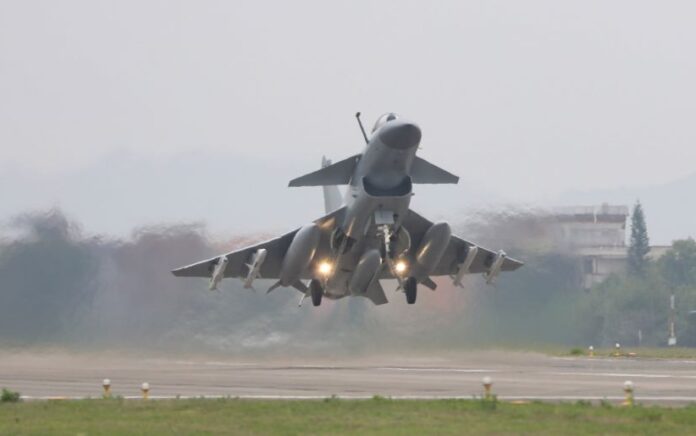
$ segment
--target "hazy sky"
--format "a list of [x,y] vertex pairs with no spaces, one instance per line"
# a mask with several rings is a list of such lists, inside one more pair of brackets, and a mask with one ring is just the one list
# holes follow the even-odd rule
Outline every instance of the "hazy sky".
[[[545,201],[569,190],[586,190],[665,183],[696,172],[696,1],[353,1],[341,2],[187,1],[0,1],[0,172],[4,173],[2,193],[12,198],[0,212],[3,218],[26,207],[61,205],[88,221],[93,229],[122,231],[116,223],[133,224],[139,221],[207,219],[223,213],[232,221],[228,204],[258,185],[258,192],[285,195],[287,179],[317,167],[322,152],[337,159],[359,152],[363,144],[352,114],[361,109],[369,125],[384,111],[396,111],[420,124],[423,130],[422,156],[462,176],[456,195],[473,192],[511,202]],[[262,198],[252,205],[267,216],[273,199]],[[319,199],[305,210],[307,218],[322,213]],[[159,193],[173,201],[162,206],[151,198]],[[144,199],[137,187],[157,182]],[[198,187],[176,196],[184,181]],[[78,188],[100,190],[105,182],[109,190],[85,195]],[[260,223],[278,226],[278,221],[261,219]],[[101,171],[108,172],[108,183],[100,180]],[[108,214],[111,225],[98,225]],[[189,203],[202,202],[192,213]],[[246,172],[235,169],[247,161]],[[245,215],[244,223],[257,223]]]

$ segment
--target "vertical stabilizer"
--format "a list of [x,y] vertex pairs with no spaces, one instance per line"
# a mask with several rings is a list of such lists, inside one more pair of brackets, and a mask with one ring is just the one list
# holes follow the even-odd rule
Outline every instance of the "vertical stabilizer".
[[[329,186],[322,186],[324,198],[325,208],[325,212],[328,214],[336,210],[341,207],[342,203],[342,199],[340,191],[338,187],[339,186],[331,185]],[[324,156],[322,158],[322,168],[328,167],[332,162]]]

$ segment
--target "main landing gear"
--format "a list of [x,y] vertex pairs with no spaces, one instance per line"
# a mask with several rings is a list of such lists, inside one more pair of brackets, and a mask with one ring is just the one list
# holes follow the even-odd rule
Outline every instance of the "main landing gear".
[[309,286],[309,291],[311,295],[313,306],[320,306],[322,299],[324,291],[323,287],[320,281],[316,279],[312,279]]
[[[404,279],[397,270],[393,261],[392,239],[393,233],[391,227],[387,225],[383,225],[378,228],[378,236],[381,236],[382,240],[382,253],[384,261],[389,268],[394,278],[396,278],[399,283],[399,288],[404,290],[406,297],[407,304],[413,304],[416,302],[418,281],[415,277],[408,277]],[[407,250],[410,245],[410,237],[408,237]]]
[[408,304],[413,304],[416,302],[417,292],[417,281],[415,277],[408,277],[404,282],[403,286],[405,295],[406,295],[406,300]]

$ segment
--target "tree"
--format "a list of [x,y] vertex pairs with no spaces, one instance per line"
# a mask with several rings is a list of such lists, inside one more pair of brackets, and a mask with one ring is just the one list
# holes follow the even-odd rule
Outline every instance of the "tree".
[[675,286],[683,286],[696,287],[696,241],[691,238],[674,241],[671,249],[661,257],[658,263],[661,272],[669,284]]
[[648,260],[647,256],[650,250],[649,242],[643,209],[639,201],[637,201],[633,209],[632,217],[630,242],[628,250],[628,263],[629,273],[633,275],[643,275],[647,267]]

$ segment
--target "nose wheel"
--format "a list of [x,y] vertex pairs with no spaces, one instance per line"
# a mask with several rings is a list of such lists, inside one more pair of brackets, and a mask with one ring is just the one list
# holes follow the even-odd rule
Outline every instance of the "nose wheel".
[[311,280],[309,288],[313,305],[314,306],[320,306],[323,297],[324,289],[320,281],[316,279]]
[[417,292],[417,281],[415,277],[408,277],[404,282],[403,286],[405,295],[406,295],[406,299],[408,304],[413,304],[416,302]]

